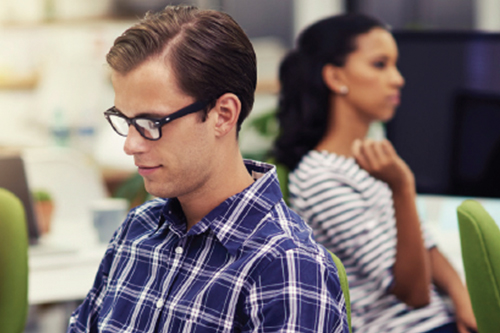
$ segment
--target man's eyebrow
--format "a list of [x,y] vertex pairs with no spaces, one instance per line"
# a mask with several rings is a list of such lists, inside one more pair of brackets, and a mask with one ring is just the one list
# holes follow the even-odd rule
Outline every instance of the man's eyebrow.
[[[149,111],[151,112],[143,112],[132,117],[130,118],[136,118],[138,117],[143,118],[141,117],[152,118],[161,119],[169,116],[167,115],[163,115],[153,111],[154,112]],[[127,117],[126,115],[115,106],[114,105],[112,109],[117,112],[121,115],[125,117]]]
[[145,112],[138,114],[133,117],[136,118],[138,117],[143,118],[141,117],[149,118],[154,118],[159,119],[164,118],[169,116],[167,115],[162,115],[158,113],[152,112]]

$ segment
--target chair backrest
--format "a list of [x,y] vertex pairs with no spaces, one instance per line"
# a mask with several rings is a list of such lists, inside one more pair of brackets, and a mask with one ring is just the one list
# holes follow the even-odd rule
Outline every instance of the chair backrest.
[[351,323],[351,314],[350,297],[348,281],[346,272],[344,267],[341,261],[335,254],[328,250],[327,250],[330,254],[337,267],[341,288],[343,292],[345,300],[345,304],[346,310],[349,329],[349,332],[352,332]]
[[470,296],[473,309],[477,322],[479,332],[485,333],[492,332],[499,332],[500,324],[500,229],[493,219],[478,201],[471,200],[465,200],[457,209],[458,220],[462,252],[462,257],[464,265],[467,286]]
[[0,187],[0,332],[5,333],[19,333],[23,332],[26,320],[28,307],[28,236],[24,210],[22,203],[14,194]]

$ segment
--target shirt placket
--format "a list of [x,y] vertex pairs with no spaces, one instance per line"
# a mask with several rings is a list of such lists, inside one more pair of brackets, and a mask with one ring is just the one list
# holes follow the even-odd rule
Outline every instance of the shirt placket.
[[172,316],[162,313],[165,311],[169,312],[173,310],[171,304],[167,310],[165,306],[168,302],[176,296],[172,294],[172,288],[180,274],[185,257],[186,237],[182,237],[174,244],[172,244],[170,257],[168,259],[172,264],[169,268],[163,284],[161,287],[161,291],[155,303],[155,321],[157,322],[155,332],[161,332],[161,327],[169,327],[170,325],[169,321]]

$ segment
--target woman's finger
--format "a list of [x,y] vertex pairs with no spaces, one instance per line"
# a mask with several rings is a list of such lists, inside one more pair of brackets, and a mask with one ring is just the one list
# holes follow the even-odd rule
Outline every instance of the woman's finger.
[[368,139],[363,141],[360,147],[360,151],[361,153],[364,157],[367,162],[369,170],[378,170],[380,166],[380,163],[375,152],[374,147],[375,142],[372,140]]
[[360,167],[366,170],[369,166],[367,161],[365,157],[361,151],[362,141],[358,139],[353,142],[352,147],[352,151],[353,155]]
[[373,148],[374,154],[377,159],[380,166],[387,166],[390,162],[392,158],[387,152],[384,146],[383,142],[378,141],[373,144]]

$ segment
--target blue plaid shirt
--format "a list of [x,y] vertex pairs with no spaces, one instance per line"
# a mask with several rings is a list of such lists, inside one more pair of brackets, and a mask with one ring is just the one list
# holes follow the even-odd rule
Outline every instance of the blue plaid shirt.
[[328,253],[312,239],[311,230],[283,201],[274,167],[260,162],[245,161],[247,168],[256,181],[243,191],[229,198],[212,211],[188,231],[179,202],[175,199],[156,199],[132,210],[111,241],[101,263],[93,286],[83,303],[72,315],[68,332],[174,332],[348,332],[344,298],[341,290],[336,267]]

